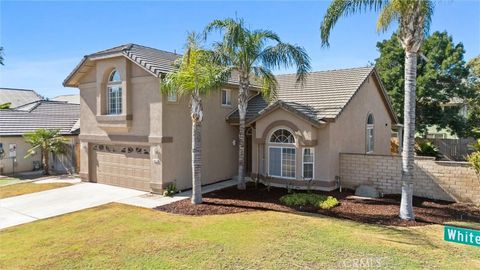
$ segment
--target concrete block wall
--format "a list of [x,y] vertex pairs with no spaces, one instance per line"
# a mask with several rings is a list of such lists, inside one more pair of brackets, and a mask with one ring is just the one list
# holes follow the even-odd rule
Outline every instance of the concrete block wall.
[[[436,161],[432,158],[425,158],[417,157],[415,161],[414,184],[414,195],[432,199],[480,204],[480,179],[472,168],[466,162],[446,162]],[[340,180],[343,187],[354,189],[362,184],[373,185],[384,194],[401,194],[401,156],[340,153]]]

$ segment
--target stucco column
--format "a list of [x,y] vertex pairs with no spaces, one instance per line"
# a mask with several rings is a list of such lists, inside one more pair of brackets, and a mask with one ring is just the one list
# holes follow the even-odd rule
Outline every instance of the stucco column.
[[80,164],[79,175],[82,180],[86,182],[90,181],[89,168],[89,152],[90,154],[89,148],[92,146],[87,142],[81,141],[80,144]]

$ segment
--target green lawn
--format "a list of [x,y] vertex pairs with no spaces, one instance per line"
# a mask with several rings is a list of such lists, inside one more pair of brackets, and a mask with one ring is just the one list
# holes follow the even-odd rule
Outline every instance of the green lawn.
[[6,185],[12,184],[15,183],[20,182],[20,180],[16,178],[0,178],[0,187]]
[[26,183],[21,183],[12,185],[4,186],[0,186],[0,199],[31,193],[38,192],[51,189],[63,187],[71,185],[72,184],[66,183],[52,183],[38,184],[30,182]]
[[0,269],[214,269],[323,269],[328,268],[332,269],[350,267],[357,260],[380,262],[383,269],[453,269],[457,268],[470,269],[480,268],[480,248],[448,243],[442,240],[442,226],[436,225],[412,228],[393,228],[369,225],[316,215],[303,215],[275,212],[252,212],[228,215],[195,217],[176,215],[117,204],[112,204],[0,231]]

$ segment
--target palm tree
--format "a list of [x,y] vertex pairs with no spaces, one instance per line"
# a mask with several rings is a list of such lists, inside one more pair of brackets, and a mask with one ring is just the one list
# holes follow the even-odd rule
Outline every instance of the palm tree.
[[433,12],[433,2],[428,0],[333,0],[326,12],[321,25],[321,38],[323,46],[328,46],[329,35],[332,29],[340,17],[368,10],[379,12],[379,16],[377,22],[377,31],[386,31],[392,22],[398,22],[398,36],[405,52],[405,91],[404,114],[404,134],[402,158],[402,191],[400,211],[400,219],[414,220],[412,200],[413,194],[414,152],[415,120],[416,80],[417,55],[425,36],[428,32]]
[[3,51],[3,47],[0,47],[0,65],[4,65]]
[[35,154],[37,150],[40,150],[42,155],[42,164],[46,175],[50,175],[49,166],[49,153],[59,154],[64,151],[64,144],[66,140],[60,133],[59,129],[38,129],[34,131],[24,134],[25,141],[32,146],[27,150],[27,155],[24,157],[27,158]]
[[247,109],[248,92],[251,85],[251,79],[256,80],[262,83],[262,93],[264,97],[270,100],[276,97],[276,88],[277,82],[271,70],[283,67],[288,68],[294,66],[297,68],[297,82],[303,84],[310,69],[310,59],[305,51],[302,47],[282,42],[278,35],[271,31],[265,30],[251,30],[246,27],[242,19],[233,19],[229,18],[222,20],[215,20],[205,27],[205,37],[211,32],[216,30],[223,34],[221,41],[214,43],[213,48],[217,60],[234,74],[238,74],[239,86],[238,100],[239,122],[239,148],[238,171],[238,181],[237,188],[242,190],[246,188],[245,181],[245,121]]
[[204,49],[198,44],[200,39],[196,33],[191,33],[188,37],[188,41],[184,55],[175,63],[176,69],[166,75],[162,82],[162,93],[174,93],[180,96],[190,96],[190,102],[192,126],[192,199],[192,204],[202,204],[201,181],[201,171],[202,167],[201,148],[201,127],[203,119],[203,110],[202,97],[219,88],[223,83],[227,81],[229,73],[223,66],[214,64],[212,52]]

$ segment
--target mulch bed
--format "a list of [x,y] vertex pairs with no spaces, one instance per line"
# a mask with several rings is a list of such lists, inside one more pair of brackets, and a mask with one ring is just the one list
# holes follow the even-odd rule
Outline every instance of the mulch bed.
[[313,191],[314,193],[333,196],[340,201],[340,205],[328,210],[318,209],[312,206],[302,207],[290,207],[280,203],[279,198],[287,193],[286,189],[271,187],[269,192],[265,186],[254,187],[250,182],[246,191],[240,191],[233,187],[211,192],[203,195],[203,203],[199,205],[192,205],[189,199],[183,200],[167,205],[158,207],[157,210],[178,214],[199,216],[204,215],[216,215],[255,211],[263,211],[300,212],[317,213],[329,216],[352,220],[364,223],[399,226],[419,226],[431,224],[441,224],[452,221],[469,221],[480,222],[480,208],[470,205],[440,201],[414,197],[414,212],[416,217],[416,221],[405,221],[398,218],[400,195],[389,195],[379,199],[368,199],[352,198],[354,191],[348,190],[327,192]]

